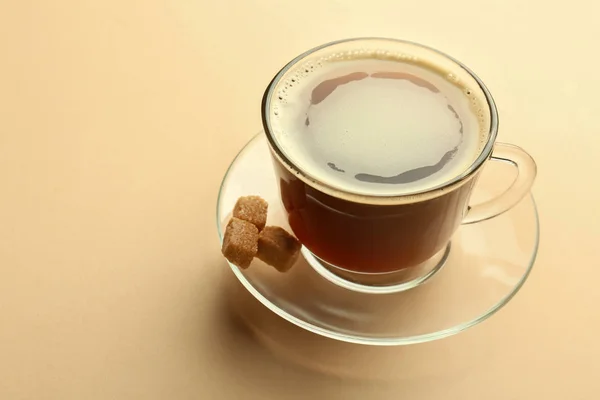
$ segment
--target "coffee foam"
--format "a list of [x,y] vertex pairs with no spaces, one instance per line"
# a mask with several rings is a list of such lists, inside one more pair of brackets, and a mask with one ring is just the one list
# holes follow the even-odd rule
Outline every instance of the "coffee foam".
[[481,97],[458,81],[455,75],[408,55],[376,50],[354,50],[349,52],[333,53],[321,58],[306,61],[289,70],[275,88],[269,109],[272,133],[282,152],[300,169],[315,180],[344,192],[373,196],[395,196],[424,191],[444,184],[467,170],[481,152],[487,140]]

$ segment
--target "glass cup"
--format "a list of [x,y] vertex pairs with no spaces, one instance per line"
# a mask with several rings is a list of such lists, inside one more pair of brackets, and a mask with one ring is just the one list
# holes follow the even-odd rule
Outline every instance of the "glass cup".
[[[481,80],[463,64],[447,55],[426,46],[401,40],[378,38],[357,38],[332,42],[305,52],[288,63],[269,84],[264,95],[261,108],[263,125],[270,148],[282,199],[291,228],[305,248],[305,255],[316,260],[334,274],[351,280],[369,282],[372,276],[393,273],[423,265],[442,254],[446,254],[452,236],[460,225],[479,222],[496,216],[512,208],[529,192],[536,174],[536,164],[529,154],[517,146],[496,142],[498,127],[497,109],[490,93]],[[299,67],[324,58],[349,57],[383,57],[405,63],[418,63],[443,73],[446,78],[473,92],[474,97],[483,100],[481,120],[485,126],[485,144],[472,164],[452,179],[439,186],[395,196],[385,196],[347,191],[321,181],[294,163],[274,134],[271,112],[272,102],[284,83],[291,81],[293,71]],[[474,206],[469,206],[469,199],[484,165],[491,160],[511,163],[518,171],[518,176],[509,188],[496,198]]]

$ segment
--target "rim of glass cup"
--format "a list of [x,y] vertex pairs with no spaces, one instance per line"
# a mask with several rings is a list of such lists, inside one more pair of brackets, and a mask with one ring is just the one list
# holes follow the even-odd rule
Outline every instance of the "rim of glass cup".
[[[282,161],[283,165],[307,184],[334,195],[348,196],[350,198],[359,198],[361,202],[379,204],[384,199],[386,204],[397,204],[408,200],[412,202],[429,199],[441,195],[445,189],[458,187],[467,182],[472,175],[480,168],[491,155],[497,135],[499,123],[496,105],[492,95],[483,82],[476,74],[460,61],[434,48],[407,40],[382,37],[357,37],[328,42],[308,50],[291,60],[272,79],[264,93],[261,104],[261,116],[263,128],[273,154]],[[281,148],[271,129],[270,116],[271,100],[278,84],[288,71],[305,58],[320,50],[337,45],[356,41],[380,41],[417,47],[436,54],[450,61],[470,75],[484,95],[490,114],[490,125],[487,140],[479,155],[471,165],[459,175],[439,185],[422,190],[413,191],[397,195],[381,195],[357,193],[332,186],[315,178],[294,163]],[[419,198],[425,194],[431,194],[425,198]]]

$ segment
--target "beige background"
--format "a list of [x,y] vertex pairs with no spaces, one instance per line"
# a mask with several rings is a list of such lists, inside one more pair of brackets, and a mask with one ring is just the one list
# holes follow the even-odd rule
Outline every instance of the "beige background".
[[[598,184],[595,172],[600,168],[600,60],[597,56],[600,6],[594,1],[439,1],[267,0],[210,2],[199,0],[80,1],[0,0],[0,399],[298,399],[302,398],[363,399],[594,399],[600,397],[600,325]],[[235,152],[260,128],[259,102],[264,86],[281,65],[306,48],[334,39],[361,35],[393,36],[429,44],[461,59],[481,76],[496,97],[501,116],[500,139],[527,147],[539,163],[539,175],[534,189],[542,219],[541,247],[537,265],[521,293],[495,317],[461,335],[432,344],[386,349],[346,345],[310,335],[274,317],[241,290],[220,256],[213,213],[219,181]]]

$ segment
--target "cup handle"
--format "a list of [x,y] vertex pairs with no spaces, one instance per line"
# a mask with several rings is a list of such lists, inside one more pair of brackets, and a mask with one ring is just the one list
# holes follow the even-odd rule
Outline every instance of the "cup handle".
[[536,176],[537,172],[537,167],[535,162],[529,154],[518,146],[502,143],[496,143],[491,158],[492,161],[507,162],[517,168],[518,174],[515,180],[507,190],[497,197],[480,204],[469,206],[465,217],[462,222],[464,224],[469,224],[487,220],[497,216],[509,210],[521,201],[529,192]]

